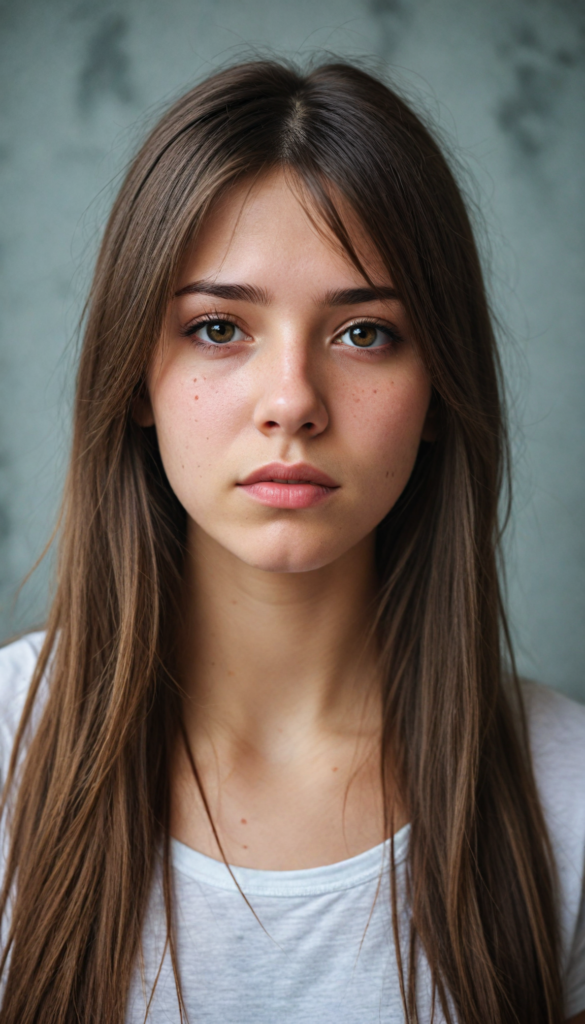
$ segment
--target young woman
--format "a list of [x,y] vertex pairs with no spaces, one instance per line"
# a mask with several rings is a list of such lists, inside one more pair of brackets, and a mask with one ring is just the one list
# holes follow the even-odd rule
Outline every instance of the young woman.
[[219,73],[180,99],[156,126],[128,171],[107,227],[88,304],[56,587],[47,628],[3,649],[0,662],[1,733],[4,780],[2,1022],[254,1022],[545,1024],[585,1020],[585,917],[582,892],[585,843],[585,709],[533,684],[518,685],[512,666],[497,576],[498,506],[507,463],[497,356],[477,251],[459,189],[431,134],[397,95],[358,69],[333,63],[303,75],[279,63],[252,63]]

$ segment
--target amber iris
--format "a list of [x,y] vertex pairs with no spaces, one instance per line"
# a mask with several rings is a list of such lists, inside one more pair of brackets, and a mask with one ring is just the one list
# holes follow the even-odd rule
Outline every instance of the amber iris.
[[229,322],[223,321],[216,321],[207,325],[205,330],[210,341],[224,343],[232,340],[235,332],[235,326]]
[[349,331],[349,337],[353,343],[361,347],[367,347],[372,345],[376,340],[378,328],[374,325],[363,324],[352,327]]

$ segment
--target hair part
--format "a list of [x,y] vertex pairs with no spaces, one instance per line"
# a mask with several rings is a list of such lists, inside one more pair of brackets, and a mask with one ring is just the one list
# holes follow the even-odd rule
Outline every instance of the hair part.
[[[139,951],[150,887],[162,869],[170,951],[184,1020],[173,932],[168,833],[170,753],[180,734],[181,695],[176,670],[176,634],[185,548],[185,515],[164,475],[153,428],[139,428],[131,415],[160,334],[180,263],[214,203],[233,186],[281,166],[300,182],[312,208],[360,267],[338,197],[354,212],[399,290],[431,379],[438,429],[435,443],[424,442],[405,492],[378,528],[379,606],[377,621],[384,681],[383,784],[393,777],[412,822],[407,870],[411,922],[409,936],[399,935],[397,886],[392,871],[393,915],[406,1019],[417,1022],[417,950],[427,955],[437,1002],[449,1022],[559,1024],[562,1014],[552,855],[532,772],[517,680],[503,671],[507,634],[498,579],[498,502],[508,463],[499,364],[478,254],[460,189],[432,134],[396,93],[364,72],[343,63],[325,64],[304,75],[291,66],[271,61],[239,65],[210,77],[175,103],[153,130],[129,168],[107,225],[91,290],[78,375],[72,453],[65,494],[56,591],[43,647],[16,740],[2,806],[10,816],[10,846],[0,907],[10,926],[0,966],[7,971],[1,1024],[122,1021]],[[41,716],[31,739],[27,732],[36,706]]]

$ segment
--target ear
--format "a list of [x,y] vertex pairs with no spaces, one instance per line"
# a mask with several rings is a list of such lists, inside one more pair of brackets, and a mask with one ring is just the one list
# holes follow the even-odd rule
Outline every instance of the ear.
[[437,437],[439,429],[439,406],[436,393],[433,389],[421,436],[421,440],[429,442],[434,442]]
[[153,426],[155,422],[153,413],[151,400],[146,387],[144,387],[134,400],[132,407],[132,418],[140,427],[148,427]]

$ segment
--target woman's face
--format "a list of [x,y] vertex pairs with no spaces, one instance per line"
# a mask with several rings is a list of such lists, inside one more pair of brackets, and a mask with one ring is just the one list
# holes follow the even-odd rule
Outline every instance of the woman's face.
[[234,188],[214,209],[184,262],[148,381],[149,399],[136,413],[141,424],[155,423],[162,461],[171,486],[189,516],[192,540],[202,531],[245,564],[273,572],[300,572],[329,565],[368,537],[397,500],[409,479],[426,426],[431,387],[401,303],[361,227],[353,222],[353,239],[366,270],[385,296],[375,295],[334,238],[315,228],[282,173],[275,172],[254,185]]

